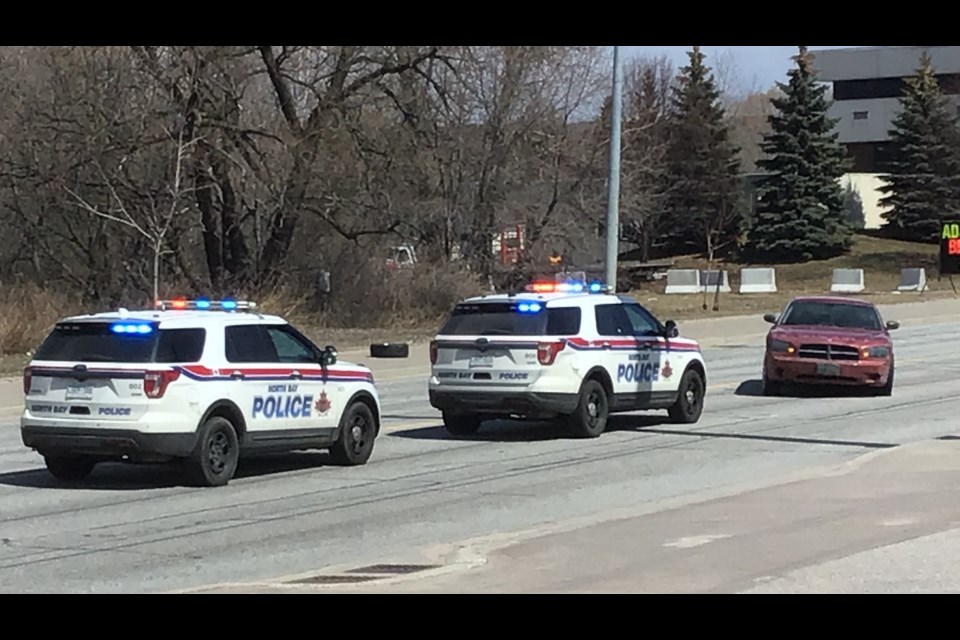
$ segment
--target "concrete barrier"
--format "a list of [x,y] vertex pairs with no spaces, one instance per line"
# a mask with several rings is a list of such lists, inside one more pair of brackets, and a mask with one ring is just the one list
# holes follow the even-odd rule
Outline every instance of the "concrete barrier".
[[731,291],[727,271],[705,270],[701,270],[699,279],[701,290],[709,293],[717,291],[718,281],[720,286],[719,291],[722,293],[728,293]]
[[927,282],[924,268],[906,268],[901,269],[900,282],[897,291],[916,291],[921,292],[927,289]]
[[665,290],[665,294],[685,294],[696,293],[701,292],[699,271],[694,269],[672,269],[667,271],[667,282]]
[[772,293],[777,291],[775,268],[744,268],[740,270],[740,286],[739,291],[741,294],[752,293]]
[[834,269],[833,274],[831,288],[831,292],[855,293],[863,292],[865,288],[864,279],[864,273],[863,269]]

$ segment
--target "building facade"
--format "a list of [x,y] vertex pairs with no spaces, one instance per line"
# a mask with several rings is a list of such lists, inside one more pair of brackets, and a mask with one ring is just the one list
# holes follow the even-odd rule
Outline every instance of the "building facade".
[[883,222],[881,215],[884,210],[878,202],[882,196],[877,190],[883,183],[883,176],[890,157],[890,131],[894,118],[900,110],[899,99],[905,89],[905,79],[915,74],[924,50],[928,53],[942,91],[960,108],[960,46],[914,46],[910,47],[869,47],[812,51],[813,63],[819,80],[832,84],[832,105],[827,115],[837,120],[838,140],[845,147],[852,162],[852,171],[843,178],[846,185],[858,192],[863,205],[866,228],[879,228]]

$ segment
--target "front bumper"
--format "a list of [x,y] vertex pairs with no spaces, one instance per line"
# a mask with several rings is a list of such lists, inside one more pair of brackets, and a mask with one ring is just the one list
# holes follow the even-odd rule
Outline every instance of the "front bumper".
[[890,373],[891,363],[890,359],[860,360],[820,360],[767,354],[764,365],[765,375],[769,381],[807,384],[847,385],[852,386],[882,386],[886,384]]
[[436,409],[453,414],[481,414],[489,416],[520,416],[536,419],[544,419],[574,413],[579,401],[579,396],[575,394],[548,393],[525,391],[505,392],[499,391],[491,392],[466,391],[446,389],[429,389],[430,404]]
[[24,445],[37,451],[41,454],[86,455],[107,459],[165,459],[189,456],[195,448],[196,432],[174,433],[146,433],[137,430],[41,426],[25,424],[21,426],[21,438]]

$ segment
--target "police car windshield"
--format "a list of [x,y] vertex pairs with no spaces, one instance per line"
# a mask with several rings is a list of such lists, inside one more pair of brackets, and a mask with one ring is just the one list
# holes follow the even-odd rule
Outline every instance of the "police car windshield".
[[562,335],[573,335],[579,333],[580,317],[580,309],[575,307],[547,309],[544,303],[536,303],[544,306],[538,311],[519,311],[518,306],[526,301],[511,302],[464,303],[457,305],[441,329],[439,334],[446,335],[493,336],[500,335],[520,335],[524,336],[543,335],[555,336]]
[[850,328],[868,330],[881,330],[882,326],[876,311],[869,306],[854,304],[814,301],[797,301],[791,305],[781,325],[796,325]]
[[201,358],[206,331],[198,328],[156,330],[155,326],[147,333],[117,333],[111,329],[111,323],[99,323],[80,322],[58,324],[39,347],[33,359],[40,361],[133,363],[155,363],[196,362]]

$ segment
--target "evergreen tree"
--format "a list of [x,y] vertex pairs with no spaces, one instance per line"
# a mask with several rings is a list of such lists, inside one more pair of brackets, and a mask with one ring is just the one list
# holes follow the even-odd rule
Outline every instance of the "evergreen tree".
[[840,180],[848,168],[845,152],[837,142],[836,121],[826,116],[829,102],[825,96],[826,87],[818,83],[806,47],[801,47],[794,59],[796,66],[788,72],[788,84],[777,83],[784,95],[771,101],[776,111],[770,116],[771,132],[765,135],[761,146],[765,156],[757,166],[768,175],[760,179],[757,191],[758,202],[743,254],[751,260],[770,262],[789,262],[828,258],[844,253],[853,243],[853,226],[847,221],[846,202]]
[[739,150],[730,142],[728,128],[713,74],[704,63],[704,55],[698,46],[688,53],[690,63],[682,69],[673,95],[666,175],[669,190],[667,200],[671,216],[665,239],[676,249],[693,248],[705,252],[712,261],[716,252],[737,239],[745,213],[741,193]]
[[879,203],[892,209],[884,212],[885,226],[894,237],[907,240],[937,242],[941,219],[955,218],[960,208],[960,145],[956,114],[938,86],[928,54],[923,52],[915,77],[906,80],[906,90],[900,102],[902,109],[893,122],[892,137],[894,152],[888,176],[879,191],[886,194]]

